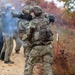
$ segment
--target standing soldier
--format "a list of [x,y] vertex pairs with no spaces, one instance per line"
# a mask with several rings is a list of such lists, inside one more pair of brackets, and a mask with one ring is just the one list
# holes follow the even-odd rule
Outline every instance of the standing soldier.
[[33,75],[33,69],[36,64],[37,63],[38,63],[40,58],[42,58],[43,63],[44,67],[44,75],[53,75],[52,68],[53,57],[52,56],[52,47],[51,42],[53,39],[53,35],[51,31],[50,32],[49,23],[49,19],[48,19],[43,16],[42,15],[42,11],[41,7],[37,6],[33,6],[35,7],[31,8],[30,13],[33,19],[34,20],[30,21],[28,28],[27,37],[28,38],[22,39],[26,41],[28,46],[27,47],[26,49],[30,51],[29,52],[27,55],[29,56],[25,59],[28,59],[24,62],[26,63],[25,66],[24,75]]
[[2,28],[3,34],[4,44],[0,57],[1,57],[3,52],[5,52],[4,63],[9,63],[13,64],[14,62],[10,60],[10,58],[13,48],[13,42],[14,30],[16,22],[15,23],[16,20],[12,18],[11,11],[12,13],[12,6],[13,8],[12,4],[8,3],[5,5],[5,11],[2,16],[2,24],[3,30]]
[[[16,17],[20,19],[18,22],[19,30],[19,34],[16,38],[15,36],[16,44],[16,48],[15,49],[16,53],[19,53],[20,49],[20,47],[24,44],[20,39],[24,33],[27,33],[25,31],[27,26],[28,26],[29,21],[32,20],[32,17],[29,13],[29,11],[34,4],[34,1],[30,0],[32,1],[29,0],[26,0],[25,3],[27,5],[23,6],[22,11],[22,12],[23,13],[19,14],[12,13],[13,17]],[[20,37],[20,38],[19,39],[19,37]]]
[[[27,5],[23,6],[23,8],[22,8],[22,13],[21,14],[15,14],[15,13],[12,13],[13,14],[13,17],[16,17],[20,19],[20,21],[18,23],[19,24],[19,37],[18,38],[16,38],[16,44],[17,45],[15,50],[17,54],[20,51],[20,48],[22,44],[25,44],[20,39],[22,39],[22,35],[26,37],[26,32],[27,30],[26,29],[29,26],[29,21],[32,20],[32,16],[31,16],[29,11],[35,4],[34,3],[36,3],[33,1],[32,0],[30,1],[30,0],[25,0],[25,3]],[[23,35],[24,33],[25,35]],[[24,49],[25,49],[25,46]],[[21,37],[19,38],[19,37]],[[25,51],[25,50],[24,50]],[[25,53],[25,52],[24,52]]]

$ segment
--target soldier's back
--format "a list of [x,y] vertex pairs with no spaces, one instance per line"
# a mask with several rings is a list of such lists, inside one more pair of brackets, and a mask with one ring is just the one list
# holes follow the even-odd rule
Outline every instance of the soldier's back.
[[48,19],[44,17],[40,16],[41,17],[38,17],[32,20],[29,24],[30,28],[32,28],[32,37],[34,38],[31,38],[30,42],[34,44],[39,44],[37,45],[41,44],[45,43],[44,44],[47,42],[51,41],[50,38],[50,37],[54,35],[50,35],[53,33],[50,31]]

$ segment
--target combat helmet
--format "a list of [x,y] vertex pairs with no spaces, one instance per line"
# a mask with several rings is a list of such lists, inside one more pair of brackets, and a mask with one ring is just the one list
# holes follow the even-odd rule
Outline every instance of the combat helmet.
[[28,5],[26,6],[24,6],[22,10],[23,13],[25,13],[29,14],[30,10],[32,7],[33,6]]
[[41,7],[37,5],[35,6],[34,6],[30,9],[30,13],[33,12],[34,12],[35,15],[38,16],[43,13],[43,11]]
[[6,3],[8,4],[5,4],[5,10],[8,10],[14,6],[10,3]]

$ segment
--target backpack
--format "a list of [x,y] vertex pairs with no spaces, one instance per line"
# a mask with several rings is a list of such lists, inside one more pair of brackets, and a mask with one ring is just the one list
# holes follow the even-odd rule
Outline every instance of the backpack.
[[46,26],[41,26],[39,29],[39,36],[40,40],[42,40],[44,42],[53,41],[53,37],[52,39],[53,35],[53,34],[51,30],[46,28],[48,27]]
[[39,21],[36,26],[36,29],[33,30],[35,31],[31,34],[33,34],[32,38],[31,43],[38,45],[44,45],[51,44],[51,41],[53,41],[53,34],[49,27],[49,25],[48,20],[44,19],[43,19],[39,20]]

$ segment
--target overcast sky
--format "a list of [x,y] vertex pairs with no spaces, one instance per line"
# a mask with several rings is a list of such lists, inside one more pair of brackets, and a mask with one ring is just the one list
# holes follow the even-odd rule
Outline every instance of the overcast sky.
[[63,4],[63,2],[59,2],[56,0],[45,0],[47,1],[51,2],[49,1],[54,1],[55,4],[59,7],[63,7],[64,2]]

